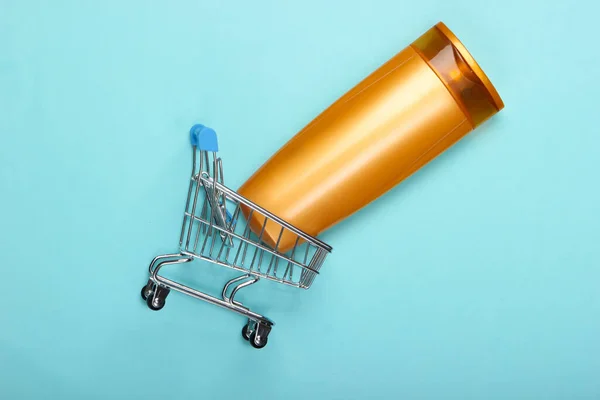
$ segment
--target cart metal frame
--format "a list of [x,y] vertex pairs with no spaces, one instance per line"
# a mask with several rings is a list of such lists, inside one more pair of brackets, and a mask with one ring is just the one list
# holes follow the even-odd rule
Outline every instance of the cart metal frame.
[[[151,310],[161,310],[171,289],[235,312],[248,319],[242,330],[242,336],[256,348],[264,347],[274,324],[272,320],[252,310],[234,298],[241,289],[257,283],[261,278],[304,289],[309,289],[332,248],[325,243],[307,234],[225,186],[222,160],[217,155],[218,147],[216,134],[213,130],[202,125],[194,125],[190,131],[192,147],[192,171],[180,236],[178,253],[158,255],[151,262],[148,269],[149,279],[140,294]],[[244,273],[225,283],[219,296],[214,296],[167,278],[160,274],[163,267],[191,262],[196,259],[236,270]],[[281,229],[275,246],[269,246],[263,239],[265,227],[274,224]],[[284,234],[296,236],[295,243],[292,249],[284,252],[279,250],[279,242]],[[262,220],[260,233],[253,232],[248,222],[253,216]]]

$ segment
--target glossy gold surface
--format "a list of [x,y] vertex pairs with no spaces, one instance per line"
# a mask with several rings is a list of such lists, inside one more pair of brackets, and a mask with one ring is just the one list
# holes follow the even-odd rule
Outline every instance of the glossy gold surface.
[[[403,50],[334,103],[288,142],[270,159],[239,189],[239,193],[311,235],[315,236],[382,195],[450,146],[492,114],[498,111],[498,107],[488,108],[493,102],[490,96],[469,96],[469,90],[460,90],[472,81],[481,87],[485,88],[466,62],[456,62],[454,46],[448,51],[447,42],[434,36],[434,40],[424,40]],[[279,238],[281,228],[274,224],[265,226],[261,237],[268,244],[285,252],[293,246],[293,236],[284,234]],[[258,235],[263,229],[261,216],[255,213],[250,220],[253,231]],[[448,62],[447,54],[452,56],[452,62]]]

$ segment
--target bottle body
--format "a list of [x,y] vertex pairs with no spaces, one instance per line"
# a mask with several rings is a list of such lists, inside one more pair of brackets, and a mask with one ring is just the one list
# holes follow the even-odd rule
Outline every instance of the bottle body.
[[[460,61],[446,60],[457,57],[453,49],[434,43],[441,50],[428,55],[429,43],[421,44],[425,52],[415,42],[387,62],[339,99],[297,134],[272,157],[239,189],[239,193],[311,235],[315,236],[370,203],[409,176],[489,117],[484,109],[480,117],[472,118],[482,107],[476,102],[475,114],[460,99],[460,89],[471,95],[473,78],[460,71]],[[262,240],[284,252],[295,244],[277,226],[261,226],[261,215],[252,215],[249,221],[254,232],[262,232]],[[455,90],[443,79],[459,78]],[[434,68],[433,61],[442,64],[446,77]],[[445,71],[453,67],[459,72]],[[493,104],[493,99],[488,96],[487,101]]]

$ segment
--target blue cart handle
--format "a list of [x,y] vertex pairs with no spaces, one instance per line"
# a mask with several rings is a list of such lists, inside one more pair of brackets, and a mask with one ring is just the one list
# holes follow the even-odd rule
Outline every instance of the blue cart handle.
[[212,129],[201,124],[195,124],[190,130],[190,139],[192,146],[196,146],[200,151],[218,152],[218,144],[216,132]]

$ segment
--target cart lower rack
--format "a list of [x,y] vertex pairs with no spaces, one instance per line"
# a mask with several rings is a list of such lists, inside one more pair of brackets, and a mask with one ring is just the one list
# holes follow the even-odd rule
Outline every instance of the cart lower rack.
[[[242,331],[242,336],[256,348],[264,347],[274,322],[266,317],[251,310],[235,299],[236,294],[243,288],[258,282],[261,278],[308,290],[318,274],[327,254],[331,252],[330,246],[298,229],[228,188],[224,184],[222,160],[217,157],[218,146],[215,131],[201,125],[194,125],[190,131],[193,155],[192,171],[179,242],[179,252],[156,256],[149,265],[149,280],[140,293],[150,309],[161,310],[171,289],[230,310],[247,317],[247,322]],[[241,275],[226,282],[219,297],[214,296],[162,276],[160,272],[166,266],[192,262],[195,258],[242,272]],[[291,250],[283,252],[278,249],[278,243],[271,247],[261,239],[266,225],[276,224],[280,229],[279,239],[285,235],[295,235],[295,244]],[[248,223],[253,217],[261,222],[262,231],[254,232]]]

